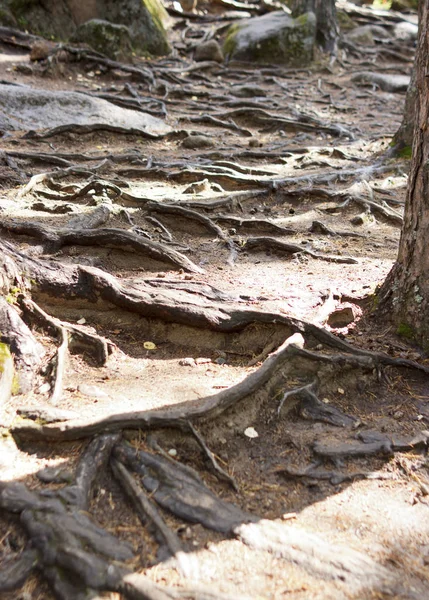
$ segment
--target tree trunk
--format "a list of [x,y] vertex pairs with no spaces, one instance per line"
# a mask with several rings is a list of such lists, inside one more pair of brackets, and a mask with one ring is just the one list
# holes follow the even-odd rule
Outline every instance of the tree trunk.
[[[402,122],[392,141],[393,151],[394,155],[399,156],[410,156],[413,142],[413,137],[416,115],[417,87],[416,75],[417,71],[416,60],[417,62],[417,56],[416,56],[413,67],[410,83],[408,87],[405,103],[404,113]],[[424,2],[419,2],[419,24],[421,24],[423,7]]]
[[294,0],[292,6],[292,15],[295,17],[310,11],[316,15],[317,21],[316,41],[319,48],[324,52],[336,56],[339,33],[335,4],[335,0]]
[[429,58],[429,10],[428,3],[424,2],[421,8],[419,38],[415,66],[416,88],[415,123],[411,167],[408,185],[404,219],[397,260],[380,292],[380,308],[391,312],[399,333],[413,339],[429,351],[429,254],[427,250],[427,241],[429,237],[429,166],[428,158],[429,152],[429,80],[427,76],[427,66]]

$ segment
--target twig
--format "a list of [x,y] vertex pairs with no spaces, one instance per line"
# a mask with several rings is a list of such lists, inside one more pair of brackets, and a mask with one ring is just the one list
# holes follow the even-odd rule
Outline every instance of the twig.
[[202,436],[189,420],[188,423],[188,427],[209,460],[218,478],[229,483],[237,493],[239,489],[234,478],[229,475],[218,463],[215,456],[208,447],[204,440]]

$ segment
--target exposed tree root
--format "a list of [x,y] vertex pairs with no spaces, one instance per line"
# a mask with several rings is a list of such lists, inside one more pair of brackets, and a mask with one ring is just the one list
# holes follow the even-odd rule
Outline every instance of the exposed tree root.
[[144,254],[156,260],[167,263],[194,273],[203,273],[202,269],[185,256],[171,248],[159,243],[145,239],[134,233],[114,228],[76,230],[72,229],[56,230],[33,223],[1,223],[0,227],[9,231],[19,234],[31,235],[51,244],[55,251],[66,245],[98,246],[107,247]]
[[[34,378],[35,373],[41,365],[45,352],[43,348],[33,335],[14,307],[10,304],[2,297],[0,297],[0,341],[8,345],[15,358],[16,367],[19,374],[19,387],[22,392],[27,392],[31,390],[35,383]],[[17,287],[16,291],[21,291]],[[16,302],[16,297],[12,300]]]
[[[411,440],[376,432],[354,431],[362,422],[319,398],[338,387],[338,377],[348,372],[376,379],[385,367],[405,367],[429,374],[429,368],[414,362],[356,348],[317,325],[280,314],[242,307],[253,298],[228,293],[196,280],[117,278],[98,268],[50,262],[25,255],[9,242],[0,240],[0,288],[11,304],[0,302],[1,339],[11,347],[22,390],[32,391],[36,378],[45,377],[51,382],[51,406],[32,405],[32,396],[25,397],[10,430],[17,441],[32,448],[34,441],[89,439],[74,474],[62,467],[49,467],[37,473],[38,482],[56,484],[48,490],[32,489],[20,483],[0,482],[0,509],[17,514],[30,542],[21,555],[8,562],[0,576],[0,593],[18,588],[34,570],[47,580],[58,598],[84,600],[112,592],[137,600],[195,599],[220,600],[228,597],[192,582],[197,579],[191,553],[185,553],[178,535],[163,518],[162,509],[189,523],[199,523],[262,552],[269,552],[322,579],[336,582],[355,598],[371,593],[421,599],[427,593],[416,584],[404,591],[400,575],[366,556],[278,522],[266,522],[213,494],[194,469],[178,462],[159,446],[152,432],[129,444],[121,439],[123,429],[148,431],[169,427],[196,441],[215,476],[242,494],[245,486],[211,449],[209,422],[224,414],[225,420],[242,408],[259,406],[273,415],[272,404],[278,401],[278,417],[294,409],[294,419],[316,420],[341,428],[342,442],[319,439],[306,449],[318,461],[303,469],[280,465],[271,473],[307,480],[325,480],[335,485],[358,478],[389,477],[387,472],[344,473],[323,467],[321,463],[371,456],[389,457],[397,451],[427,450],[428,436],[424,431]],[[390,205],[399,204],[394,198],[377,198],[367,179],[393,170],[391,164],[347,166],[359,159],[339,149],[292,146],[286,138],[265,142],[265,134],[273,130],[328,134],[353,139],[353,130],[297,111],[282,115],[277,99],[233,97],[234,84],[220,100],[218,90],[202,91],[192,84],[231,72],[238,82],[255,82],[255,69],[238,64],[220,65],[211,61],[190,63],[177,57],[126,66],[89,50],[54,45],[50,59],[54,64],[59,51],[105,69],[120,69],[143,84],[126,83],[118,95],[104,92],[95,94],[121,106],[162,116],[180,105],[174,119],[234,132],[215,149],[202,152],[183,143],[190,131],[174,131],[167,139],[184,150],[178,159],[163,159],[137,150],[120,154],[7,151],[0,158],[22,181],[29,164],[54,164],[58,169],[34,175],[15,197],[21,208],[43,211],[46,215],[74,213],[60,230],[40,223],[4,219],[0,227],[9,234],[27,236],[41,241],[47,254],[69,245],[111,248],[144,256],[195,274],[204,271],[178,250],[187,246],[176,243],[174,220],[197,223],[226,247],[232,265],[239,250],[286,252],[338,263],[357,264],[356,258],[327,255],[271,237],[244,239],[244,235],[288,236],[298,232],[269,220],[269,216],[308,226],[308,218],[290,218],[302,200],[321,200],[327,213],[356,204],[397,226],[403,219]],[[62,311],[100,313],[128,312],[142,318],[144,326],[174,324],[170,329],[202,330],[230,344],[230,339],[269,333],[252,348],[256,357],[247,366],[261,364],[238,384],[211,395],[166,409],[129,412],[94,418],[53,407],[61,397],[64,366],[69,351],[84,352],[100,366],[105,365],[115,345],[83,326],[62,321]],[[160,546],[161,554],[173,557],[173,566],[190,581],[189,586],[165,588],[130,570],[136,563],[130,547],[93,522],[88,513],[99,474],[111,468],[118,487]],[[279,86],[283,98],[301,102],[300,82],[291,80],[292,71],[267,65],[257,72],[258,80]],[[57,340],[58,347],[49,369],[41,370],[42,352],[26,324],[39,328]],[[177,183],[169,199],[133,194],[133,184],[120,179],[120,175],[138,177],[140,186]],[[68,132],[80,135],[97,131],[99,127],[70,125],[27,135],[26,139],[42,140]],[[309,231],[323,235],[365,237],[352,231],[337,231],[315,220]],[[0,29],[0,37],[18,46],[31,47],[34,38]],[[185,22],[181,41],[187,51],[216,34],[191,37]],[[13,390],[13,374],[6,379],[4,367],[0,384],[0,406]],[[318,102],[343,112],[317,81]],[[230,0],[218,0],[229,8],[257,11],[258,6]],[[409,60],[399,46],[371,51]],[[124,219],[126,229],[105,227],[112,215]],[[284,178],[293,168],[317,167],[317,171]],[[249,137],[252,149],[237,149],[238,136]],[[403,470],[425,492],[425,485],[404,463]],[[358,181],[337,192],[333,183]],[[218,17],[189,14],[189,19],[214,20]],[[124,132],[123,128],[101,127],[109,132]],[[270,201],[285,205],[271,212]],[[147,87],[157,98],[139,93]],[[254,159],[254,163],[240,164],[237,159]],[[241,213],[219,215],[219,209]],[[347,434],[359,439],[343,440]],[[152,241],[157,236],[167,243]]]
[[[132,573],[125,563],[133,557],[130,547],[93,523],[83,511],[87,510],[97,474],[105,467],[113,447],[118,440],[118,435],[106,435],[92,439],[83,454],[76,473],[75,483],[56,492],[42,492],[30,491],[21,483],[0,482],[0,505],[2,509],[21,515],[21,522],[26,531],[33,546],[27,550],[0,576],[0,591],[15,590],[35,568],[43,574],[58,597],[65,600],[81,599],[95,596],[95,592],[116,591],[133,600],[165,600],[177,597],[196,598],[198,590],[189,589],[184,591],[164,589],[143,576]],[[224,505],[224,514],[236,514],[235,523],[240,522],[240,511],[229,507],[211,495],[217,509]],[[154,458],[149,464],[158,466],[161,459]],[[124,469],[116,463],[116,472],[124,474]],[[122,445],[116,453],[121,457],[125,451]],[[223,516],[219,515],[220,523]]]
[[[316,573],[324,579],[335,579],[346,582],[348,593],[362,592],[366,588],[390,594],[401,594],[402,588],[401,578],[397,577],[386,568],[380,565],[367,556],[349,548],[337,545],[329,544],[317,535],[307,533],[299,528],[266,520],[262,520],[258,523],[245,524],[238,527],[235,532],[239,539],[253,548],[266,550],[278,556],[286,559],[311,572]],[[418,593],[409,595],[405,593],[407,597],[418,599]]]
[[277,252],[283,252],[291,254],[299,254],[308,255],[314,258],[330,262],[348,264],[357,264],[358,260],[354,258],[350,257],[327,255],[321,254],[308,249],[306,247],[284,242],[271,237],[249,238],[244,246],[244,250],[268,250],[273,250]]

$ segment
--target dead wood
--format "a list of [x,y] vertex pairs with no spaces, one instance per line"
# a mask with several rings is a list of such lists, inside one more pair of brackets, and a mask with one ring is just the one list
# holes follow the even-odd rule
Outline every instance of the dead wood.
[[189,420],[188,422],[188,426],[192,434],[195,438],[202,449],[210,464],[213,471],[220,480],[228,482],[232,486],[234,490],[238,492],[238,487],[236,482],[234,478],[229,475],[219,464],[215,456],[208,447],[205,442],[203,437],[193,425]]
[[291,466],[283,465],[274,469],[274,473],[277,473],[289,479],[297,479],[304,480],[306,484],[311,485],[316,481],[328,481],[332,485],[337,486],[344,482],[353,481],[361,479],[375,479],[386,480],[393,479],[393,475],[389,473],[368,471],[364,472],[344,472],[336,470],[328,470],[322,467],[317,463],[312,463],[306,467],[301,469],[297,469]]
[[388,442],[376,442],[364,444],[359,442],[347,442],[339,444],[333,444],[331,445],[317,441],[313,448],[315,454],[321,457],[330,459],[335,462],[342,458],[351,457],[360,457],[378,455],[392,456],[393,452],[391,444]]

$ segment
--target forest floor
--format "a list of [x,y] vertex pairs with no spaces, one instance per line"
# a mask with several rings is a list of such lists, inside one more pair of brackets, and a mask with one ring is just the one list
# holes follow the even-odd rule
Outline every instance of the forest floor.
[[[96,267],[115,276],[126,289],[138,289],[142,282],[164,290],[184,290],[197,298],[221,289],[226,300],[243,308],[291,317],[320,325],[357,347],[429,365],[429,361],[374,312],[374,292],[387,275],[396,257],[407,181],[408,161],[382,158],[401,121],[406,92],[394,93],[355,81],[354,74],[364,71],[409,75],[413,61],[397,61],[372,53],[348,54],[333,65],[295,71],[274,67],[239,64],[194,66],[186,42],[198,40],[210,26],[191,20],[191,39],[178,18],[176,57],[152,62],[176,75],[150,90],[126,70],[101,68],[95,61],[37,63],[30,61],[29,51],[3,43],[0,49],[0,80],[51,90],[81,91],[128,98],[149,96],[166,105],[166,121],[176,133],[153,139],[104,131],[85,133],[70,131],[44,139],[23,136],[23,131],[10,132],[2,138],[2,149],[16,162],[2,164],[1,223],[31,221],[48,227],[63,228],[76,214],[93,210],[101,195],[96,193],[66,198],[93,178],[114,184],[132,196],[184,206],[211,218],[233,242],[233,247],[193,215],[153,213],[157,220],[148,221],[138,206],[126,203],[110,214],[108,227],[142,229],[154,240],[170,239],[202,272],[192,272],[121,249],[70,244],[52,252],[30,235],[17,235],[6,229],[3,235],[32,257],[47,256],[56,263]],[[292,525],[296,533],[316,534],[340,553],[353,550],[386,568],[392,576],[392,588],[380,586],[372,575],[330,577],[317,564],[305,565],[300,559],[263,549],[165,513],[164,517],[192,560],[192,581],[213,589],[213,597],[264,599],[425,598],[429,587],[429,477],[426,453],[418,444],[397,443],[393,451],[376,450],[374,455],[322,457],[315,472],[303,473],[315,460],[315,446],[378,440],[409,440],[426,429],[429,414],[429,377],[411,368],[384,367],[379,374],[352,369],[337,372],[319,391],[320,399],[358,420],[353,427],[338,427],[290,409],[277,414],[283,390],[276,387],[262,401],[256,396],[198,427],[207,445],[237,485],[237,491],[210,472],[196,440],[174,429],[156,430],[156,441],[172,458],[193,466],[216,495],[263,519]],[[88,355],[70,354],[58,408],[75,412],[83,419],[98,419],[109,415],[197,403],[245,379],[284,341],[284,331],[256,322],[242,330],[228,333],[144,317],[120,308],[55,299],[35,294],[34,299],[50,314],[110,339],[116,347],[105,366],[97,366]],[[161,585],[180,586],[186,581],[174,562],[158,557],[156,542],[144,528],[109,472],[104,472],[90,507],[91,516],[110,532],[131,543],[135,556],[132,567]],[[13,440],[5,435],[0,459],[1,479],[22,481],[32,489],[46,488],[36,474],[50,466],[73,472],[85,441],[51,442],[22,441],[18,451]],[[42,181],[24,195],[19,193],[32,176],[56,169],[47,159],[30,157],[34,153],[64,158],[64,166],[79,167],[61,179],[63,199],[49,197],[52,190]],[[33,393],[13,396],[1,415],[4,432],[15,422],[17,407],[49,405],[49,388],[41,375]],[[26,538],[15,519],[0,516],[0,562],[24,546]],[[34,576],[19,590],[1,595],[3,599],[41,600],[52,597],[42,578]],[[148,448],[148,433],[127,431],[125,435],[135,448]],[[39,331],[37,336],[50,358],[54,352],[53,340]],[[185,146],[186,133],[202,135],[194,148]],[[289,388],[310,383],[300,374],[289,379]],[[277,248],[272,239],[300,247]],[[216,115],[218,122],[204,122],[201,115]],[[299,119],[302,126],[287,124],[286,119]],[[102,597],[120,598],[113,592]]]

